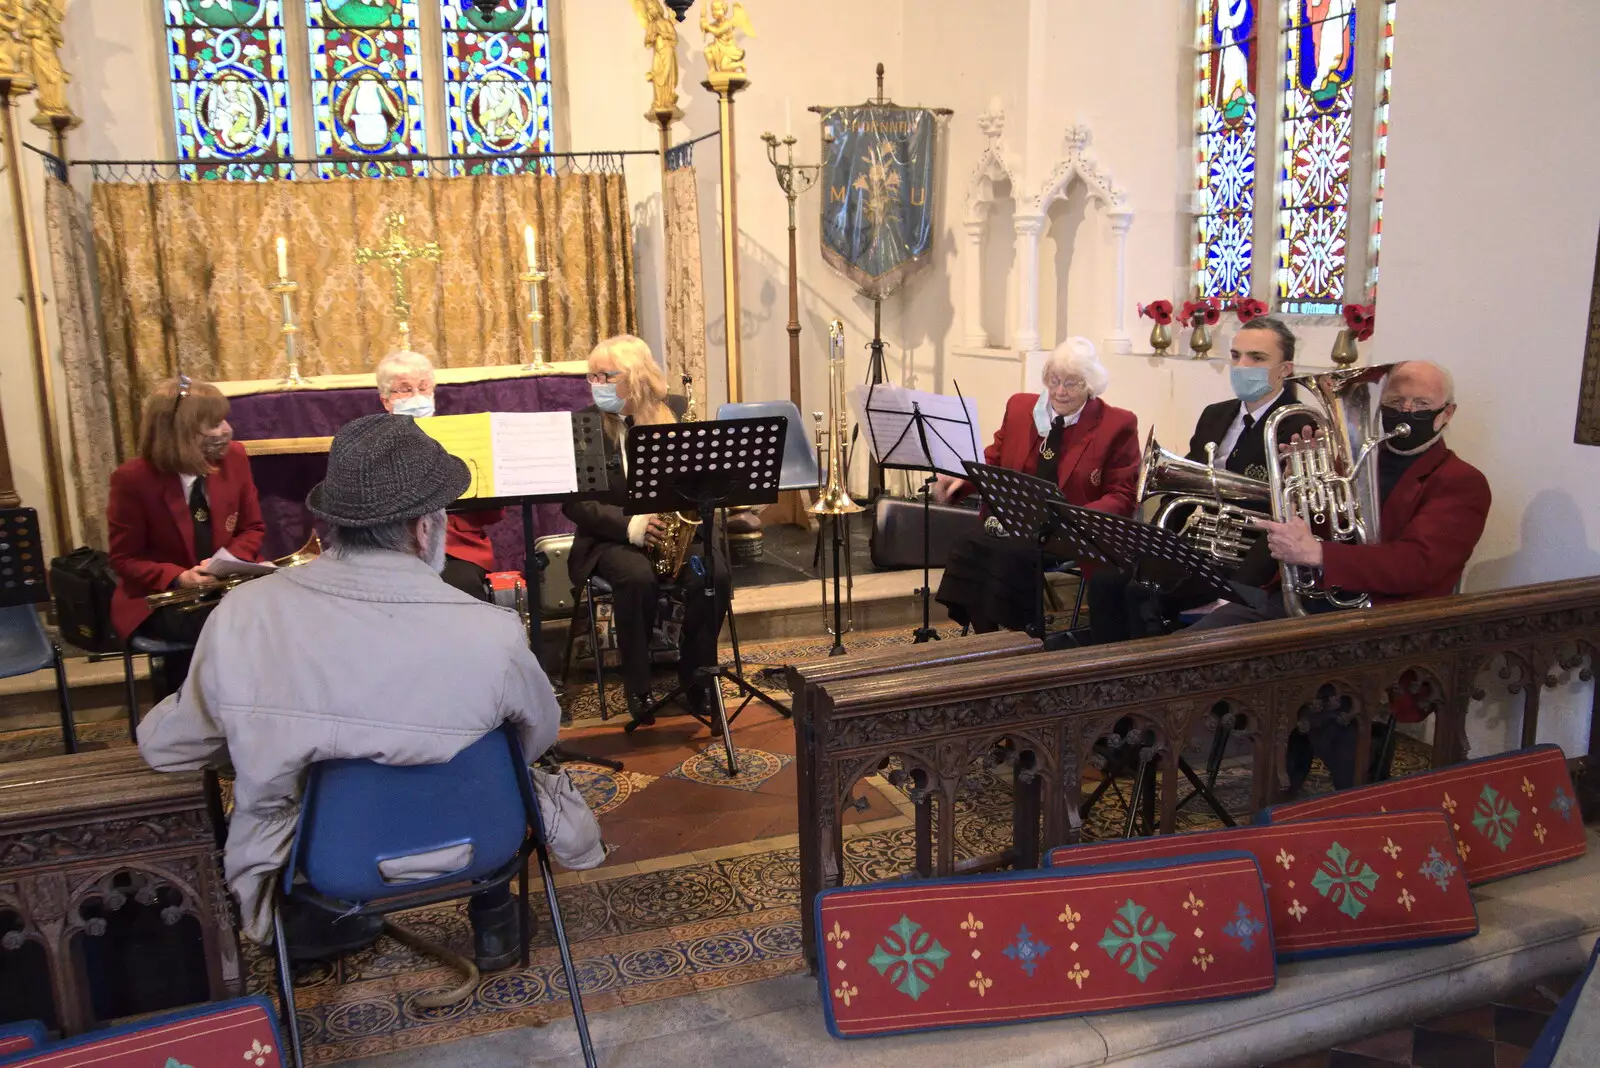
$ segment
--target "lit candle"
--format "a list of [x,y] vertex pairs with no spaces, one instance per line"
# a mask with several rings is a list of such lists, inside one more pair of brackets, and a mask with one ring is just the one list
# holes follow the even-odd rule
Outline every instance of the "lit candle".
[[276,240],[276,250],[279,281],[288,281],[288,275],[287,242],[285,237],[279,235]]
[[535,273],[538,269],[534,229],[531,225],[526,225],[524,229],[525,249],[528,270]]

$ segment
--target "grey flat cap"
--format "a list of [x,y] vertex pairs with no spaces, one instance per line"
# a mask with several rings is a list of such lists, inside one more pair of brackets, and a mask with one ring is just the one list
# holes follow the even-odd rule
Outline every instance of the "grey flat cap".
[[415,518],[434,512],[457,500],[472,483],[468,466],[420,429],[412,417],[375,412],[345,424],[332,439],[326,478],[312,489],[306,501],[314,515],[335,526],[364,528]]

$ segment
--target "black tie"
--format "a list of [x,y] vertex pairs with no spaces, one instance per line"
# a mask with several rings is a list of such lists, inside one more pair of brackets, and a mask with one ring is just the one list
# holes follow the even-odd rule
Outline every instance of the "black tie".
[[1242,434],[1247,434],[1255,423],[1255,419],[1252,414],[1246,413],[1243,418],[1243,429]]
[[1246,412],[1243,417],[1242,429],[1236,442],[1225,461],[1225,465],[1228,469],[1233,470],[1232,464],[1256,420],[1250,413]]
[[213,534],[212,519],[205,492],[205,476],[197,476],[192,484],[188,502],[193,528],[193,543],[196,562],[203,562],[213,555]]

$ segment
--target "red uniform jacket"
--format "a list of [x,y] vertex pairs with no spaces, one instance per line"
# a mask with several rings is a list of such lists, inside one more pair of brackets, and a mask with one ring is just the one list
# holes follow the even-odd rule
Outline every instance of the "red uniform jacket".
[[[140,457],[120,465],[111,476],[107,509],[110,561],[120,580],[112,602],[112,621],[119,634],[126,639],[150,615],[145,596],[168,589],[181,573],[201,562],[194,554],[193,525],[179,475],[160,473]],[[212,514],[213,549],[225,548],[245,561],[258,559],[265,531],[244,445],[233,442],[215,472],[207,477],[206,492]]]
[[1483,531],[1491,502],[1490,487],[1481,472],[1455,455],[1440,440],[1410,465],[1382,505],[1380,520],[1381,542],[1369,545],[1324,544],[1323,582],[1340,588],[1371,593],[1374,604],[1444,596],[1453,593]]
[[504,509],[491,509],[479,511],[449,514],[446,538],[446,555],[472,563],[488,573],[496,570],[493,548],[484,528],[499,522],[504,518]]
[[[1122,515],[1132,515],[1136,504],[1134,494],[1142,455],[1138,437],[1137,418],[1132,412],[1105,404],[1099,398],[1088,399],[1076,423],[1064,429],[1057,481],[1063,495],[1072,504]],[[1032,475],[1039,469],[1039,448],[1044,439],[1036,430],[1032,414],[1038,400],[1038,393],[1019,393],[1009,398],[1003,423],[985,452],[985,463]]]

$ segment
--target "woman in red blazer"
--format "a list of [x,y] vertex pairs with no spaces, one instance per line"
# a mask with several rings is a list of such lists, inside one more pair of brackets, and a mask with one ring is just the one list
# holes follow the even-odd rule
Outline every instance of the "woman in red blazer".
[[[1073,336],[1056,348],[1045,362],[1041,392],[1016,394],[1008,401],[1004,419],[985,455],[985,462],[1054,481],[1070,504],[1130,516],[1136,506],[1135,491],[1141,458],[1136,415],[1099,400],[1110,381],[1089,340]],[[1019,539],[985,534],[953,547],[937,597],[955,621],[981,631],[999,628],[1021,629],[1035,618],[1039,561],[1034,546]],[[942,477],[935,489],[935,498],[950,502],[965,497],[974,487],[964,479]]]
[[[225,548],[242,560],[258,560],[265,529],[244,446],[232,441],[228,401],[215,386],[181,376],[158,384],[143,406],[139,457],[122,464],[112,473],[107,513],[111,563],[120,580],[112,602],[112,622],[125,640],[137,633],[176,642],[194,642],[210,610],[182,612],[169,608],[152,613],[145,600],[150,593],[216,583],[205,569],[215,551]],[[165,656],[164,671],[151,675],[159,697],[174,691],[187,672],[188,656]]]

